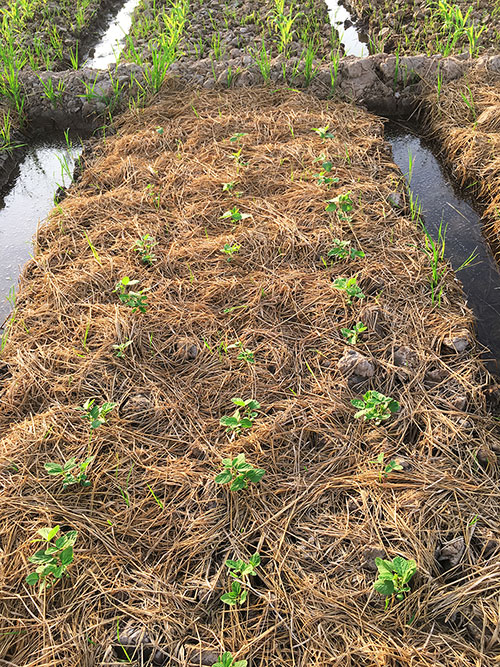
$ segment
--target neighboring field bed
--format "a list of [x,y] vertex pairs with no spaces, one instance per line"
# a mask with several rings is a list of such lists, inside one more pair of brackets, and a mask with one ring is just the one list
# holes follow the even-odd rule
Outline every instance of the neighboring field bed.
[[[368,35],[370,40],[370,49],[372,53],[382,52],[406,54],[417,54],[424,53],[429,55],[437,53],[448,55],[466,52],[475,54],[487,50],[500,48],[500,0],[476,0],[472,2],[461,0],[444,0],[440,3],[426,0],[349,0],[346,4],[351,8],[360,30]],[[470,38],[466,34],[469,30]]]
[[427,99],[429,110],[428,127],[442,145],[443,155],[458,182],[476,196],[483,208],[486,231],[499,258],[500,248],[500,74],[479,69],[475,69],[459,81],[450,83],[439,90],[434,90]]
[[[431,267],[417,223],[407,215],[401,175],[390,159],[379,120],[350,105],[321,102],[304,94],[264,89],[205,94],[173,87],[161,91],[152,107],[131,112],[120,121],[118,133],[97,145],[81,179],[39,232],[34,259],[25,268],[1,368],[0,411],[0,617],[0,654],[9,666],[112,665],[132,627],[163,649],[155,664],[212,664],[224,649],[258,667],[311,666],[464,667],[492,664],[498,654],[499,580],[498,474],[495,462],[500,443],[498,424],[485,410],[484,388],[488,381],[473,344],[472,318],[453,274],[441,263],[440,306],[431,303]],[[79,531],[69,575],[42,596],[26,582],[37,529],[56,524]],[[384,597],[373,590],[375,556],[415,558],[418,569],[407,597],[384,610]],[[258,550],[262,558],[247,601],[240,608],[228,608],[219,598],[230,586],[225,560],[248,557]],[[241,453],[267,473],[259,484],[234,494],[214,482],[223,458]],[[372,388],[398,401],[402,409],[381,425],[356,419],[351,401]],[[95,456],[87,472],[91,487],[63,489],[59,480],[46,474],[44,463]],[[261,407],[252,429],[230,440],[219,420],[233,411],[232,397],[259,400]],[[148,301],[146,312],[132,312],[112,289],[125,275],[137,280]],[[91,436],[79,408],[89,397],[118,404]],[[350,303],[332,281],[354,275],[365,296]],[[145,266],[133,246],[146,233],[156,238],[155,261]],[[350,243],[357,256],[336,262],[327,255],[339,239]],[[326,200],[348,193],[354,209],[343,213],[325,211]],[[340,331],[362,321],[367,327],[356,347],[347,344]],[[376,458],[382,453],[402,467],[385,477]],[[235,222],[223,214],[234,207],[250,217]],[[254,353],[254,363],[239,358],[238,342]],[[321,172],[323,162],[331,163],[331,186]],[[241,245],[229,262],[224,245]],[[128,343],[120,358],[113,346]]]

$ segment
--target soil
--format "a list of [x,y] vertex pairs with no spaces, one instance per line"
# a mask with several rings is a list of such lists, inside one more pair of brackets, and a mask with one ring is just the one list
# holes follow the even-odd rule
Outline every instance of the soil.
[[[488,665],[498,655],[496,594],[500,572],[498,540],[496,468],[476,466],[475,452],[483,446],[500,452],[498,423],[485,412],[482,388],[490,382],[477,356],[472,317],[451,271],[445,275],[442,308],[431,307],[428,263],[421,234],[406,213],[405,186],[383,139],[382,121],[353,106],[275,87],[208,93],[169,83],[150,107],[130,112],[118,121],[117,133],[98,145],[80,180],[38,233],[35,257],[23,270],[16,314],[2,358],[8,368],[0,393],[0,532],[2,585],[0,653],[11,665],[112,664],[117,660],[117,631],[124,631],[124,643],[147,664],[161,664],[165,657],[183,664],[207,664],[226,649],[252,665],[339,664],[420,666]],[[37,529],[55,524],[78,530],[74,561],[66,577],[40,598],[24,581]],[[373,590],[374,573],[367,561],[368,553],[417,559],[418,568],[409,597],[384,611],[384,598]],[[220,601],[230,582],[224,563],[227,558],[247,558],[257,550],[263,559],[243,607],[231,610]],[[261,483],[235,494],[213,482],[223,459],[241,453],[267,473]],[[399,401],[400,410],[380,426],[354,419],[355,409],[349,401],[372,388]],[[370,323],[356,348],[371,368],[355,389],[337,365],[349,347],[339,331],[358,321]],[[92,487],[63,490],[60,480],[46,475],[45,462],[96,456],[87,471]],[[218,420],[232,411],[232,397],[256,398],[262,406],[250,432],[229,439]],[[140,280],[135,289],[147,289],[147,311],[133,313],[112,290],[125,275]],[[92,435],[77,408],[91,397],[119,405]],[[444,577],[435,553],[463,537],[466,547],[459,578]],[[350,241],[365,257],[322,264],[336,238]],[[355,204],[350,221],[325,211],[325,200],[349,191]],[[354,274],[366,297],[350,305],[332,281]],[[142,264],[133,244],[147,233],[158,242],[152,268]],[[381,452],[407,464],[384,479],[375,460]],[[453,376],[453,387],[424,386],[425,373],[441,369]],[[328,188],[315,177],[323,154],[339,181]],[[235,206],[252,217],[235,224],[221,216]],[[238,360],[237,341],[255,353],[254,364]],[[221,250],[226,242],[242,245],[229,263]],[[468,335],[465,349],[445,348],[445,342]],[[133,340],[122,358],[115,356],[112,345]],[[403,347],[410,362],[403,370],[393,362]],[[323,139],[311,129],[328,125],[334,137]],[[454,395],[468,399],[464,410],[449,405]],[[474,519],[474,543],[468,527]],[[234,181],[229,194],[222,185]]]

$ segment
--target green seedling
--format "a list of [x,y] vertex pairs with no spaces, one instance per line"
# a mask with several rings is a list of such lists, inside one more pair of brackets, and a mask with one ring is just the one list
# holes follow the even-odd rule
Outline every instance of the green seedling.
[[334,138],[335,135],[331,132],[329,132],[329,125],[325,125],[327,126],[316,128],[312,128],[312,132],[313,130],[320,138],[324,140],[328,138]]
[[236,244],[225,244],[221,250],[221,252],[227,255],[226,259],[229,263],[230,262],[234,254],[238,253],[242,245],[234,243]]
[[357,284],[357,279],[356,275],[348,279],[346,278],[337,278],[333,283],[334,288],[342,291],[346,294],[348,298],[347,302],[350,306],[352,303],[354,298],[361,299],[365,298],[365,295]]
[[388,478],[389,474],[394,471],[398,471],[403,470],[403,467],[394,459],[389,460],[384,466],[385,452],[381,452],[375,460],[371,461],[371,463],[376,463],[380,465],[381,469],[379,472],[379,481],[381,482]]
[[364,421],[373,420],[376,424],[380,424],[384,420],[390,418],[392,414],[398,411],[400,406],[397,401],[378,392],[373,390],[369,390],[364,395],[362,399],[355,399],[351,400],[351,404],[360,410],[354,414],[354,419],[363,418]]
[[215,477],[215,482],[219,484],[226,484],[230,483],[229,487],[230,491],[236,491],[247,488],[250,482],[259,483],[265,474],[265,470],[261,469],[255,468],[245,460],[245,454],[240,454],[232,459],[222,459],[223,471]]
[[231,587],[231,591],[222,595],[220,600],[229,605],[235,605],[244,603],[248,595],[248,591],[244,588],[244,584],[248,581],[248,577],[256,574],[255,569],[260,563],[261,559],[259,554],[255,553],[250,559],[249,564],[241,560],[236,561],[230,560],[225,561],[228,568],[230,576],[236,579],[240,578],[243,581],[233,581]]
[[233,222],[238,222],[252,217],[252,215],[247,213],[241,213],[238,207],[234,207],[221,215],[221,219],[226,219],[230,218]]
[[145,314],[147,305],[147,297],[143,295],[145,290],[137,291],[128,291],[131,286],[138,284],[139,280],[132,280],[126,275],[121,281],[117,282],[113,291],[114,292],[118,292],[118,297],[123,304],[131,308],[133,312],[139,311]]
[[339,177],[332,177],[328,176],[329,171],[322,169],[320,172],[314,175],[314,179],[315,177],[318,185],[324,185],[329,186],[339,182]]
[[364,252],[351,247],[350,241],[342,241],[338,239],[333,239],[334,247],[328,251],[327,255],[335,260],[339,260],[347,258],[351,259],[360,258],[364,258],[365,254]]
[[85,488],[90,486],[91,482],[86,478],[86,470],[95,457],[91,456],[81,463],[77,465],[76,458],[73,457],[63,464],[48,462],[44,464],[44,468],[49,475],[55,476],[62,475],[63,490],[69,486],[78,484]]
[[217,662],[212,665],[212,667],[247,667],[247,660],[234,661],[231,652],[224,652],[219,658]]
[[239,132],[240,133],[236,133],[228,140],[231,142],[238,142],[242,137],[247,136],[247,133]]
[[375,563],[378,569],[378,577],[374,584],[374,588],[381,594],[386,596],[385,601],[385,609],[387,609],[391,601],[395,596],[398,601],[403,600],[406,593],[410,592],[409,582],[417,570],[416,562],[412,559],[408,560],[399,556],[390,561],[379,558],[375,558]]
[[356,345],[360,336],[360,334],[367,330],[367,326],[366,326],[361,322],[357,322],[352,329],[346,328],[341,328],[341,332],[342,336],[346,339],[348,343],[352,345]]
[[236,186],[237,182],[233,180],[234,181],[227,182],[222,184],[222,188],[223,192],[227,192],[231,193],[234,189]]
[[53,528],[47,527],[36,531],[41,538],[33,540],[33,542],[45,542],[45,547],[38,551],[32,556],[28,558],[29,562],[39,565],[34,572],[29,574],[26,578],[26,582],[30,585],[34,585],[39,584],[39,593],[55,584],[65,573],[67,568],[73,561],[74,556],[73,547],[76,541],[78,535],[77,531],[70,531],[59,537],[52,543],[53,538],[57,535],[60,529],[59,524]]
[[352,220],[352,216],[348,214],[353,210],[354,203],[351,197],[351,191],[341,194],[334,198],[327,200],[327,204],[325,210],[328,212],[336,212],[338,216],[339,220],[348,222]]
[[115,356],[119,358],[123,358],[125,355],[125,350],[131,345],[133,341],[132,340],[128,340],[125,342],[121,343],[112,345],[112,347],[115,351]]
[[237,342],[237,343],[227,346],[227,349],[232,349],[237,348],[241,349],[237,357],[237,360],[241,360],[251,364],[255,363],[254,352],[249,349],[243,347],[243,345],[241,342]]
[[82,419],[89,421],[91,430],[95,430],[105,423],[107,415],[116,407],[117,403],[106,402],[100,407],[95,404],[95,399],[88,399],[82,407],[77,407],[78,410],[83,412]]
[[149,235],[150,234],[145,234],[141,239],[135,242],[133,249],[140,254],[141,261],[146,265],[151,266],[153,262],[157,261],[157,258],[153,252],[153,248],[158,245],[154,238]]
[[256,401],[252,399],[244,400],[240,398],[232,398],[231,401],[238,407],[232,416],[224,416],[220,419],[220,423],[222,426],[226,426],[226,432],[233,435],[240,434],[243,429],[248,429],[252,427],[253,423],[257,416],[257,411],[260,407],[260,404]]

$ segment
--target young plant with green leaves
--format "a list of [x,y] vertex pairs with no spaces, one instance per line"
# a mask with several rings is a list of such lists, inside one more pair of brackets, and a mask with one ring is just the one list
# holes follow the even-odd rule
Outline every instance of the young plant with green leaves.
[[[339,182],[339,177],[334,177],[327,175],[330,173],[330,169],[326,170],[327,169],[322,169],[317,173],[313,175],[316,180],[318,185],[325,185],[328,187],[334,184]],[[331,165],[333,163],[323,163]]]
[[334,198],[327,200],[327,204],[325,210],[328,212],[336,212],[340,221],[350,222],[353,218],[350,214],[354,207],[354,203],[351,197],[351,191],[338,195]]
[[347,302],[349,306],[353,303],[353,299],[361,299],[365,298],[365,295],[360,288],[357,283],[357,276],[355,275],[349,278],[336,278],[333,284],[334,288],[344,292],[347,297]]
[[140,282],[137,280],[131,280],[127,275],[117,282],[113,291],[113,292],[117,292],[120,300],[126,306],[131,308],[133,312],[139,311],[145,314],[147,306],[147,298],[143,293],[147,290],[133,291],[129,289]]
[[342,336],[346,339],[348,343],[352,345],[356,345],[360,336],[363,332],[367,330],[367,326],[366,326],[361,322],[357,322],[353,328],[341,328],[341,332]]
[[254,422],[257,417],[260,405],[256,400],[252,399],[244,400],[240,398],[232,398],[231,401],[238,407],[231,416],[223,416],[220,420],[220,424],[226,427],[226,432],[232,436],[240,434],[243,429],[248,429],[252,427]]
[[219,658],[217,662],[212,665],[212,667],[247,667],[247,660],[243,660],[235,661],[231,653],[229,652],[224,652]]
[[234,254],[238,253],[241,248],[241,244],[233,243],[235,244],[230,244],[226,243],[220,251],[226,255],[226,260],[230,263]]
[[84,412],[81,416],[82,418],[90,423],[90,429],[94,430],[106,423],[107,415],[115,408],[117,404],[112,402],[106,402],[101,406],[95,405],[95,399],[88,399],[82,407],[78,407],[77,410]]
[[73,561],[74,557],[73,548],[78,535],[77,531],[69,531],[52,542],[60,530],[60,526],[58,525],[53,528],[48,527],[38,530],[37,534],[41,536],[32,542],[44,542],[46,545],[32,556],[28,558],[29,562],[37,565],[35,572],[29,574],[26,578],[26,582],[30,585],[34,585],[39,584],[39,593],[52,586],[65,574],[68,567]]
[[255,363],[254,353],[252,350],[243,347],[243,343],[239,340],[238,342],[227,346],[227,350],[232,349],[239,349],[240,351],[237,357],[237,361],[238,360],[244,361],[250,364]]
[[403,470],[403,466],[397,463],[396,459],[391,459],[385,463],[385,453],[381,452],[374,461],[370,462],[379,464],[380,468],[379,473],[379,482],[386,480],[391,472]]
[[239,581],[233,581],[231,587],[230,591],[222,595],[220,599],[225,603],[232,606],[244,603],[248,596],[248,590],[244,587],[248,581],[248,577],[256,574],[255,568],[260,564],[261,560],[259,553],[255,553],[250,558],[248,563],[242,560],[235,561],[231,560],[226,560],[226,565],[229,570],[229,575]]
[[333,247],[328,251],[327,256],[335,260],[363,258],[365,257],[365,253],[361,250],[357,250],[351,246],[351,242],[346,240],[333,239]]
[[252,464],[246,462],[245,454],[240,454],[232,459],[222,459],[223,471],[215,477],[215,482],[219,484],[230,484],[229,491],[236,491],[248,488],[248,483],[259,483],[265,474],[265,469],[254,468]]
[[379,424],[384,420],[388,419],[399,410],[400,406],[397,401],[374,390],[369,390],[364,394],[362,399],[355,399],[351,400],[351,404],[358,409],[354,416],[355,420],[361,418],[365,421],[373,420],[375,424]]
[[141,261],[146,265],[151,266],[157,259],[153,251],[153,248],[158,245],[154,238],[148,234],[145,234],[142,238],[134,243],[133,250],[139,253]]
[[61,464],[53,462],[48,462],[43,465],[47,473],[52,476],[62,476],[62,481],[63,489],[65,489],[69,486],[78,484],[85,488],[90,486],[91,482],[87,479],[86,470],[95,457],[89,457],[79,464],[76,463],[76,458],[74,457],[70,458],[66,463]]
[[234,222],[238,222],[252,217],[252,215],[247,213],[241,213],[238,207],[233,207],[233,208],[225,212],[221,215],[221,219],[230,219]]
[[125,356],[125,352],[130,345],[132,345],[133,340],[128,340],[124,342],[117,344],[113,344],[112,347],[115,351],[115,356],[118,358],[122,358]]
[[409,583],[418,568],[414,559],[406,560],[405,558],[397,556],[391,561],[380,558],[375,558],[375,563],[378,570],[378,577],[374,584],[375,590],[385,596],[385,610],[394,598],[399,601],[403,600],[406,594],[411,591]]
[[335,135],[331,132],[329,130],[329,124],[327,124],[327,125],[323,127],[313,128],[311,129],[323,140],[330,138],[334,138]]

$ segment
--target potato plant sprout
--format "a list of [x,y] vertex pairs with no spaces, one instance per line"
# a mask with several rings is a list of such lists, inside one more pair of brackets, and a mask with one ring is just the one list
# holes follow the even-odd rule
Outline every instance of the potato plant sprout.
[[387,609],[391,601],[395,598],[399,601],[403,600],[405,596],[410,590],[409,583],[416,572],[417,568],[415,560],[408,560],[399,556],[390,561],[379,558],[374,559],[378,570],[378,577],[374,584],[375,590],[385,596],[385,609]]
[[76,541],[78,535],[77,531],[69,531],[52,542],[60,530],[60,526],[58,525],[53,528],[48,527],[40,529],[36,533],[41,536],[32,542],[44,542],[45,546],[34,554],[28,558],[29,562],[37,565],[35,572],[29,574],[26,578],[26,582],[30,585],[34,585],[39,584],[39,593],[52,586],[65,574],[68,567],[73,561],[74,556],[73,551],[73,547]]
[[379,424],[384,420],[388,419],[399,410],[400,406],[397,401],[378,392],[373,390],[369,390],[363,395],[362,399],[355,399],[351,400],[351,404],[358,409],[354,416],[355,420],[361,418],[366,421],[373,420],[375,424]]
[[265,470],[256,468],[245,460],[245,454],[240,454],[232,459],[222,459],[223,471],[215,477],[215,482],[219,484],[230,484],[229,491],[236,491],[247,488],[250,482],[259,483],[265,474]]
[[220,599],[225,603],[231,606],[244,603],[248,596],[248,590],[244,587],[248,582],[248,577],[256,574],[255,568],[261,563],[260,554],[256,553],[250,557],[248,564],[242,560],[235,561],[231,560],[226,560],[226,565],[229,570],[229,575],[235,579],[232,583],[230,591],[222,595]]

